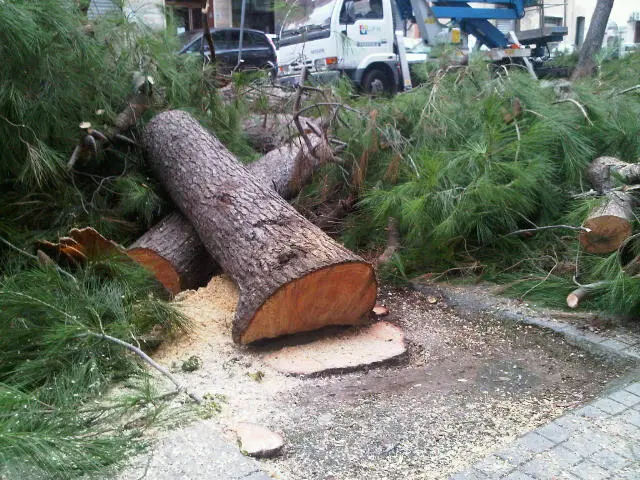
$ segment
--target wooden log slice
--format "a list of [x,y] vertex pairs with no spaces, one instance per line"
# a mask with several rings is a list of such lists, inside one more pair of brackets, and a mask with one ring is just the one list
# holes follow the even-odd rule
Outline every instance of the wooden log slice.
[[326,325],[361,324],[375,303],[377,286],[373,266],[334,241],[300,214],[275,192],[250,174],[216,138],[205,130],[189,114],[179,111],[169,111],[157,115],[145,128],[142,141],[150,166],[184,215],[189,219],[207,250],[239,287],[240,295],[232,332],[234,341],[243,344],[266,338],[316,329]]
[[628,193],[612,191],[607,193],[602,204],[594,209],[582,225],[591,231],[580,233],[579,240],[586,251],[590,253],[602,254],[612,252],[619,248],[632,232],[633,211],[632,211],[633,199]]

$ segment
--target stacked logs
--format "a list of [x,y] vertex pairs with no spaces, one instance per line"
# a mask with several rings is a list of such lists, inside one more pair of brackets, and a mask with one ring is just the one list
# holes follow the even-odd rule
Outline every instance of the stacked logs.
[[[74,262],[93,257],[97,252],[124,254],[153,272],[158,280],[172,293],[204,284],[218,268],[222,270],[239,286],[240,296],[232,331],[233,341],[244,344],[263,339],[316,329],[331,325],[352,325],[364,322],[375,303],[377,285],[373,266],[335,242],[321,230],[299,214],[284,200],[295,195],[319,167],[335,159],[326,138],[315,123],[300,117],[304,138],[296,138],[273,150],[245,168],[218,140],[186,112],[168,111],[156,116],[144,129],[141,144],[150,166],[171,197],[178,211],[164,218],[127,249],[105,239],[92,229],[74,230],[57,245],[41,243],[39,248],[49,256],[65,257]],[[282,139],[290,130],[291,118],[276,117],[283,125],[282,130],[264,128],[262,133]]]
[[[640,164],[624,162],[614,157],[604,156],[596,158],[587,168],[585,175],[600,198],[600,204],[589,213],[583,224],[584,229],[579,236],[579,241],[586,252],[594,254],[606,254],[622,249],[632,234],[632,224],[635,217],[633,211],[636,201],[632,193],[634,189],[633,185],[640,182]],[[571,308],[577,308],[582,300],[586,299],[596,291],[606,286],[608,282],[604,281],[581,286],[569,294],[567,298],[567,305]],[[635,258],[621,266],[627,275],[634,276],[640,274],[640,258]]]
[[373,266],[334,241],[321,230],[303,217],[267,184],[244,168],[222,144],[186,112],[168,111],[158,115],[146,126],[143,136],[143,147],[154,174],[168,191],[173,201],[192,226],[206,250],[239,287],[240,296],[231,334],[235,342],[244,344],[267,338],[315,329],[330,325],[350,325],[362,323],[375,302],[377,287]]

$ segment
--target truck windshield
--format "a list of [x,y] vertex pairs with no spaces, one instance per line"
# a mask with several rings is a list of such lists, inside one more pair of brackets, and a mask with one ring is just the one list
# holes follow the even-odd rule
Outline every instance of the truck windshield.
[[283,27],[282,29],[281,38],[287,37],[317,30],[329,29],[333,10],[335,4],[335,0],[289,0],[284,10]]

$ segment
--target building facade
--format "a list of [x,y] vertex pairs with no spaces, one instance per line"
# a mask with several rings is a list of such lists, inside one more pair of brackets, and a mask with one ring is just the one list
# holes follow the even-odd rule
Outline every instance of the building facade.
[[[551,1],[547,0],[539,6],[527,9],[527,13],[520,23],[520,30],[531,30],[546,26],[566,26],[569,31],[563,43],[567,46],[578,48],[582,45],[590,24],[597,0],[581,0]],[[619,38],[622,43],[640,43],[640,3],[636,0],[616,0],[610,18],[609,25],[605,39],[605,45],[610,44],[615,38]]]

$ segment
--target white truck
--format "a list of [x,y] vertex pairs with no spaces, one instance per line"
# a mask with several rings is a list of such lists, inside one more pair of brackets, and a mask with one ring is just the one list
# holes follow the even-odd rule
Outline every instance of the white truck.
[[392,92],[398,90],[403,78],[399,61],[398,48],[402,40],[396,33],[395,28],[399,22],[394,0],[318,0],[314,2],[300,2],[285,17],[279,38],[278,63],[280,82],[286,84],[295,84],[304,65],[308,70],[311,78],[320,83],[331,81],[343,73],[347,75],[367,92]]
[[[490,57],[497,61],[522,61],[527,64],[530,56],[542,56],[547,43],[561,40],[566,33],[566,27],[538,29],[522,33],[525,40],[518,41],[514,32],[503,33],[489,19],[518,19],[524,16],[525,8],[540,5],[536,0],[476,0],[472,6],[463,0],[288,0],[279,37],[278,64],[278,76],[280,83],[294,85],[298,82],[302,68],[306,68],[311,80],[321,84],[344,74],[366,93],[389,93],[412,88],[404,45],[404,33],[407,20],[416,21],[422,40],[431,45],[463,42],[461,31],[476,36],[478,43],[490,47]],[[447,25],[440,22],[444,17],[449,21]],[[534,49],[523,45],[535,45]]]

